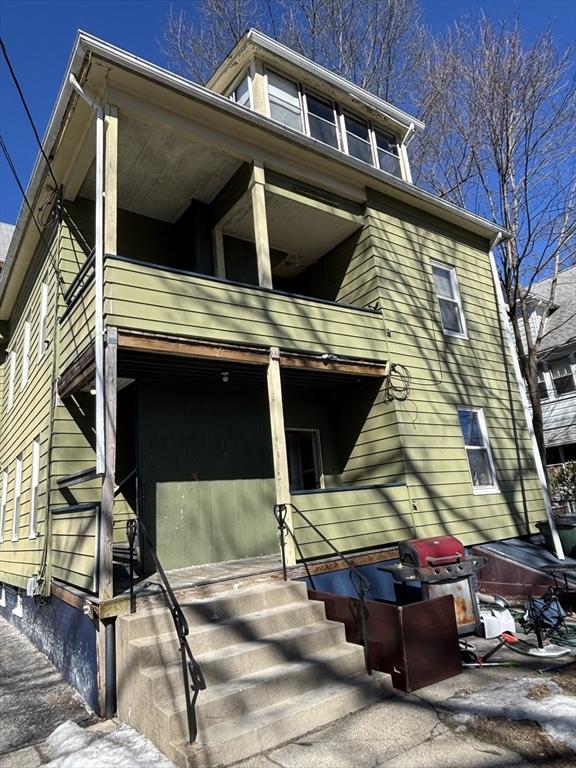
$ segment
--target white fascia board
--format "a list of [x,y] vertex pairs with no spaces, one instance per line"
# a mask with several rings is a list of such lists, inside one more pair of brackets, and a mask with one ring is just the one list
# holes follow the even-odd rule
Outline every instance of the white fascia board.
[[[247,122],[314,151],[332,158],[341,164],[363,174],[366,184],[389,194],[400,196],[418,208],[427,210],[440,217],[445,214],[455,223],[491,240],[500,231],[507,239],[511,234],[492,222],[394,176],[354,158],[238,104],[230,99],[90,35],[79,30],[66,73],[42,143],[45,153],[49,156],[58,137],[73,89],[70,83],[70,73],[78,77],[82,63],[88,54],[103,58],[137,74],[178,91],[187,96],[240,118]],[[28,209],[23,202],[18,218],[4,267],[0,275],[0,319],[7,319],[10,313],[1,308],[12,272],[22,236],[28,225],[35,226],[29,217]],[[33,207],[47,173],[44,157],[38,154],[27,189],[27,197]]]

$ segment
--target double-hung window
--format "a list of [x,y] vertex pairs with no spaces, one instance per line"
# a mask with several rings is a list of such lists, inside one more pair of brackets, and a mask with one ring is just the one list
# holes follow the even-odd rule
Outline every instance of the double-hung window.
[[9,364],[9,377],[7,399],[7,410],[9,411],[12,409],[14,401],[14,393],[16,370],[16,354],[14,350],[11,350],[8,355],[9,359],[8,366]]
[[368,164],[374,164],[373,159],[372,149],[369,126],[367,121],[355,116],[345,113],[343,117],[345,130],[345,138],[348,154]]
[[338,149],[339,143],[337,125],[337,114],[334,104],[319,98],[306,92],[305,96],[306,112],[308,124],[308,132],[310,136]]
[[250,78],[247,73],[242,80],[238,84],[235,89],[231,92],[230,97],[231,99],[242,106],[251,107],[250,82]]
[[465,446],[474,494],[485,493],[492,493],[498,491],[493,459],[488,438],[483,412],[481,408],[463,406],[458,408],[458,413],[461,430]]
[[444,334],[461,338],[467,338],[467,333],[463,310],[457,282],[455,269],[433,262],[432,267],[442,326]]
[[23,344],[22,351],[21,380],[21,389],[24,390],[28,382],[29,374],[30,351],[31,333],[31,324],[30,320],[26,320],[24,324]]
[[299,89],[297,84],[273,72],[269,71],[267,74],[268,86],[268,93],[270,113],[271,118],[289,127],[303,132],[302,117],[302,112]]
[[0,502],[0,542],[4,541],[4,533],[5,515],[7,503],[8,485],[9,477],[8,470],[4,469],[2,472],[2,484]]
[[21,500],[22,472],[22,463],[23,465],[22,453],[16,457],[15,473],[14,496],[12,527],[12,540],[17,542],[19,535]]
[[45,280],[41,286],[41,295],[39,321],[38,332],[38,359],[40,360],[44,354],[46,346],[47,334],[48,299],[48,284]]
[[37,534],[36,530],[37,520],[38,501],[39,489],[40,463],[40,438],[38,437],[33,441],[32,452],[32,467],[31,490],[30,518],[29,521],[29,538],[36,538]]
[[549,395],[547,383],[547,375],[542,365],[539,365],[538,368],[538,378],[537,376],[539,394],[541,400],[545,400],[549,398]]
[[576,391],[576,385],[574,372],[570,357],[567,357],[559,360],[549,362],[549,368],[555,395],[556,397],[560,397],[572,393]]

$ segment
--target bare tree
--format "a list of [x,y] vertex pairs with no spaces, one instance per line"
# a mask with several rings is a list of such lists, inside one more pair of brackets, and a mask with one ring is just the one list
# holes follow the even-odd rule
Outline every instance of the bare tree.
[[[499,270],[533,414],[533,424],[541,455],[545,459],[542,413],[538,388],[538,350],[545,334],[545,320],[554,301],[557,272],[575,262],[576,144],[574,140],[576,110],[573,50],[557,51],[550,29],[540,35],[530,47],[524,48],[518,22],[511,27],[482,17],[475,24],[456,23],[447,36],[433,40],[429,48],[422,97],[422,116],[428,127],[411,158],[418,182],[432,188],[436,193],[504,225],[514,236],[499,247]],[[552,276],[540,321],[536,328],[529,322],[532,283]]]
[[398,106],[413,107],[417,77],[426,47],[422,42],[425,34],[417,0],[202,0],[194,17],[190,18],[183,12],[170,11],[163,33],[163,49],[172,67],[187,74],[197,81],[205,82],[246,30],[254,27],[286,44],[290,47]]

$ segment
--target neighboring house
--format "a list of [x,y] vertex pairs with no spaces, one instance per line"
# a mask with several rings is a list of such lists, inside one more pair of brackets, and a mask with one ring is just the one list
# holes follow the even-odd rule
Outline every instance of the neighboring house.
[[[393,547],[398,540],[451,533],[470,544],[530,533],[545,513],[545,504],[499,312],[489,253],[500,227],[412,185],[408,153],[410,139],[423,125],[403,112],[253,30],[245,36],[204,88],[85,34],[79,34],[44,143],[64,196],[58,201],[43,159],[39,158],[27,193],[34,211],[51,200],[57,212],[41,239],[23,211],[0,280],[0,318],[9,328],[2,373],[0,469],[0,575],[4,604],[23,616],[21,624],[41,645],[68,650],[57,662],[92,702],[97,694],[90,671],[97,631],[115,621],[113,547],[125,543],[126,520],[141,517],[167,569],[278,552],[274,504],[293,504],[311,517],[341,551],[358,554]],[[331,551],[294,517],[304,557],[324,557]],[[25,598],[24,591],[53,597],[47,604]]]
[[[539,387],[542,405],[547,464],[553,466],[576,460],[576,265],[559,273],[551,311],[545,322],[544,334],[539,350]],[[531,309],[531,321],[539,316],[541,303],[549,300],[552,277],[533,284],[531,293],[535,297]]]
[[0,273],[3,267],[15,227],[11,224],[0,222]]

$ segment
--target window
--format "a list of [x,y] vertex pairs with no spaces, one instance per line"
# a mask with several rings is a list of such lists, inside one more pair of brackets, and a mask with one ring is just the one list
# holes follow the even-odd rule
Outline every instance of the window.
[[6,506],[7,502],[8,484],[9,479],[8,470],[2,470],[2,485],[0,503],[0,542],[4,541],[4,527]]
[[29,531],[29,538],[34,538],[37,536],[36,529],[36,522],[38,502],[39,477],[40,469],[40,439],[36,438],[33,443],[32,454],[32,469],[31,492],[30,524]]
[[570,358],[568,357],[563,359],[549,362],[549,367],[551,375],[555,396],[559,397],[576,391],[575,377]]
[[7,410],[9,411],[12,409],[14,397],[14,390],[16,367],[16,356],[13,350],[9,354],[9,381],[8,385],[7,406]]
[[498,491],[492,455],[489,443],[482,409],[473,407],[463,407],[458,409],[459,420],[466,450],[470,474],[474,493],[486,493]]
[[242,106],[251,107],[250,84],[250,80],[249,75],[245,75],[230,95],[231,99]]
[[301,107],[299,89],[297,84],[272,72],[268,72],[267,76],[268,84],[268,93],[270,113],[271,118],[291,128],[301,131],[303,130],[301,112]]
[[364,120],[346,113],[344,116],[344,122],[346,142],[348,154],[366,163],[373,164],[372,148],[370,138],[370,133],[368,123]]
[[312,490],[323,487],[323,476],[321,464],[320,444],[318,431],[314,429],[286,429],[286,436],[290,489],[292,491]]
[[538,383],[538,389],[541,400],[545,400],[549,398],[547,383],[547,375],[542,365],[538,365],[538,375],[537,379]]
[[309,92],[299,83],[283,77],[272,71],[267,70],[267,83],[270,117],[287,126],[302,132],[315,139],[342,151],[359,160],[400,177],[401,172],[397,139],[391,134],[376,126],[369,120],[342,108],[342,106],[328,99]]
[[13,516],[12,525],[12,540],[17,542],[19,531],[19,524],[21,501],[22,466],[22,453],[16,458],[15,479]]
[[338,149],[339,145],[337,126],[337,119],[335,107],[332,103],[325,101],[310,94],[306,94],[306,111],[308,122],[308,132],[310,136]]
[[29,369],[30,346],[31,328],[31,324],[29,320],[26,320],[24,324],[24,329],[22,353],[21,382],[21,389],[23,390],[26,386],[28,381]]
[[47,282],[43,282],[41,288],[41,296],[39,320],[38,343],[38,359],[41,359],[45,351],[46,346],[47,328],[48,295],[48,286]]
[[455,269],[438,264],[432,264],[434,278],[444,334],[461,338],[467,338],[467,334],[462,306],[457,283]]

